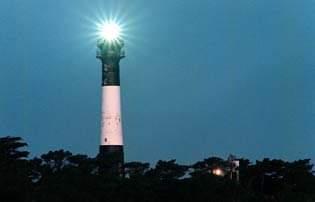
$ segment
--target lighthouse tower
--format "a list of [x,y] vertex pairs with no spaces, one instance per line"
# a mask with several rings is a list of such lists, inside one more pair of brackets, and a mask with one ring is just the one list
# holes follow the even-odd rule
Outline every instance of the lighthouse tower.
[[[99,157],[104,163],[102,167],[106,170],[114,170],[122,173],[124,160],[123,143],[123,136],[121,112],[120,91],[120,75],[119,68],[120,70],[119,62],[124,56],[122,49],[124,44],[122,39],[116,38],[112,35],[106,35],[105,33],[104,37],[98,40],[97,45],[98,49],[96,57],[101,60],[102,78],[102,90],[101,113],[101,129],[100,140]],[[104,32],[109,31],[113,31],[111,30],[104,30]]]

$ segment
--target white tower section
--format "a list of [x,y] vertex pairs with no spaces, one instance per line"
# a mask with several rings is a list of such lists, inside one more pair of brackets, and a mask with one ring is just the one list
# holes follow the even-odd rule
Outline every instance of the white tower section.
[[102,103],[101,128],[100,145],[123,145],[123,135],[122,126],[121,111],[120,90],[120,86],[102,86]]

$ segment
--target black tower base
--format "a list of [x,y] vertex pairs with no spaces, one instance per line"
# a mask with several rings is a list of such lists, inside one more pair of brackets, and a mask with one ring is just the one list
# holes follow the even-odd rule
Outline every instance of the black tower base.
[[99,153],[98,158],[100,165],[100,172],[103,174],[112,174],[120,176],[124,176],[124,169],[123,167],[124,163],[123,146],[121,145],[101,145],[99,149]]

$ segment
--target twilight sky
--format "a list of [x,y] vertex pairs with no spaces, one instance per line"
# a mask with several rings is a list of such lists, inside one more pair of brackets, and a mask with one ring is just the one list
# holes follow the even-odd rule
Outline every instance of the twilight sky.
[[96,42],[93,23],[103,16],[115,15],[126,27],[126,58],[121,61],[121,79],[125,153],[127,161],[136,160],[154,162],[159,159],[175,158],[180,162],[190,163],[214,155],[225,157],[230,153],[253,160],[268,157],[291,160],[299,158],[315,158],[315,2],[310,0],[166,0],[84,1],[0,0],[0,135],[22,136],[29,144],[29,149],[33,156],[52,150],[63,148],[76,153],[86,153],[93,156],[98,152],[100,117],[100,87],[101,81],[100,62],[95,58]]

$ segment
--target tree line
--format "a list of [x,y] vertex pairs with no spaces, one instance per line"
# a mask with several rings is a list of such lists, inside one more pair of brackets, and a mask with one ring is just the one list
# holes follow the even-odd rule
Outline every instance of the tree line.
[[21,137],[6,137],[0,138],[0,202],[105,202],[185,202],[264,202],[270,201],[293,202],[315,202],[315,178],[310,158],[289,162],[278,159],[264,159],[253,163],[246,159],[239,159],[240,164],[238,169],[239,175],[239,181],[231,179],[227,176],[219,176],[212,173],[213,169],[227,167],[228,161],[217,157],[210,157],[190,165],[182,165],[177,163],[175,159],[165,161],[160,159],[154,167],[145,162],[128,162],[124,164],[124,177],[114,172],[102,172],[100,167],[104,162],[98,157],[92,157],[82,154],[74,154],[64,150],[50,151],[38,157],[28,158],[27,144]]

